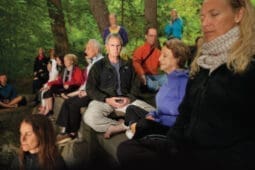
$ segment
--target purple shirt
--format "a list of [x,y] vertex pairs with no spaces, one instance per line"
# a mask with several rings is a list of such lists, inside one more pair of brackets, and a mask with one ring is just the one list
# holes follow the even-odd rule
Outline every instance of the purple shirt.
[[171,73],[167,75],[167,80],[160,88],[156,96],[156,102],[157,110],[148,113],[148,115],[152,115],[155,119],[155,121],[160,123],[163,125],[170,127],[174,124],[179,113],[178,108],[184,96],[187,82],[188,80],[188,71],[186,70],[176,70]]

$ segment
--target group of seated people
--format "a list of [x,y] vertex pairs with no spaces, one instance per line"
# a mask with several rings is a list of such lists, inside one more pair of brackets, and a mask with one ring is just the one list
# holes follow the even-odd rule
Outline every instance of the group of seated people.
[[[90,39],[86,45],[85,50],[87,67],[82,71],[77,65],[77,57],[73,54],[65,54],[62,63],[60,57],[51,55],[46,66],[48,73],[49,80],[41,85],[40,93],[41,99],[41,105],[38,113],[48,116],[53,115],[53,106],[54,96],[59,96],[65,99],[56,122],[60,127],[60,133],[57,138],[58,142],[64,142],[67,140],[76,138],[80,125],[81,118],[80,107],[88,107],[84,116],[84,121],[97,132],[105,132],[105,139],[116,133],[127,130],[128,126],[124,124],[124,119],[116,120],[108,118],[109,114],[115,111],[125,113],[128,106],[133,105],[144,109],[149,112],[156,108],[139,99],[140,92],[140,88],[152,89],[157,92],[162,85],[167,82],[167,76],[165,75],[171,71],[165,71],[164,69],[172,70],[168,67],[174,67],[179,70],[183,70],[189,54],[188,48],[182,51],[183,55],[181,66],[169,64],[161,69],[165,74],[159,72],[161,56],[161,52],[155,45],[157,41],[157,29],[149,26],[145,33],[146,40],[144,45],[137,48],[134,53],[133,62],[124,60],[120,58],[121,51],[123,44],[121,36],[115,33],[109,33],[105,40],[105,44],[107,56],[103,57],[101,48],[99,42],[94,39]],[[43,68],[37,67],[39,61],[43,62],[45,61],[36,56],[35,64],[35,68],[43,70]],[[176,42],[178,40],[173,39],[174,44],[183,45],[180,40]],[[37,81],[41,79],[37,77],[33,80]],[[40,47],[39,56],[42,50]],[[164,66],[166,62],[161,62]],[[174,115],[177,113],[171,113]]]
[[[52,113],[52,98],[57,94],[65,99],[56,122],[63,129],[57,139],[49,135],[43,134],[38,126],[46,126],[47,116],[39,115],[31,115],[22,122],[20,129],[21,135],[20,139],[21,143],[20,166],[27,166],[26,162],[33,158],[34,153],[38,155],[39,163],[35,164],[36,167],[50,167],[54,169],[66,169],[63,162],[54,146],[47,148],[48,144],[55,145],[55,140],[76,137],[81,119],[95,131],[104,134],[106,140],[117,133],[125,132],[129,140],[122,142],[117,148],[117,156],[121,167],[129,169],[144,168],[152,169],[162,167],[170,167],[174,170],[192,168],[201,169],[246,169],[244,170],[255,169],[254,161],[255,143],[253,116],[253,103],[255,82],[254,43],[255,34],[254,19],[255,11],[250,0],[204,0],[200,11],[203,36],[203,41],[189,70],[184,67],[190,54],[189,49],[181,40],[174,38],[166,41],[160,51],[154,46],[157,38],[157,30],[151,26],[146,30],[145,37],[146,41],[144,45],[135,49],[132,61],[127,61],[120,58],[123,41],[119,34],[111,33],[105,38],[105,44],[107,55],[103,57],[101,51],[99,43],[93,39],[88,42],[85,49],[88,66],[84,73],[76,64],[76,55],[68,54],[64,56],[64,67],[56,79],[45,83],[43,97],[47,111],[42,113],[48,115]],[[154,80],[159,83],[153,86],[157,93],[155,97],[156,106],[152,106],[139,98],[140,86],[149,84]],[[33,148],[28,148],[27,140],[35,138]],[[115,111],[121,118],[115,119],[108,116]],[[88,107],[81,118],[80,107]],[[158,77],[153,73],[157,72],[158,66],[163,73]],[[52,127],[42,127],[48,131],[52,131]],[[37,118],[39,122],[46,121],[40,125],[35,123]],[[50,150],[44,150],[45,147]]]
[[[77,65],[76,56],[72,54],[68,54],[64,56],[64,68],[62,72],[56,79],[46,82],[41,89],[42,93],[42,105],[38,113],[48,116],[53,114],[53,106],[54,96],[59,96],[65,99],[57,118],[56,123],[61,129],[60,133],[57,138],[58,143],[66,142],[66,140],[77,138],[81,120],[80,107],[87,107],[86,111],[83,118],[84,122],[97,132],[103,132],[105,138],[109,138],[116,133],[128,130],[130,130],[129,123],[138,121],[137,118],[133,120],[133,117],[141,116],[140,118],[145,118],[145,115],[138,114],[134,116],[127,114],[125,119],[126,109],[133,110],[129,108],[135,107],[140,108],[145,112],[150,112],[150,119],[158,123],[162,121],[166,122],[172,119],[172,125],[178,114],[177,108],[184,95],[184,91],[188,77],[188,71],[184,68],[189,54],[189,49],[181,40],[173,39],[166,42],[161,52],[158,48],[153,46],[157,40],[157,30],[153,27],[149,27],[145,34],[146,40],[145,44],[135,50],[134,55],[133,62],[129,60],[124,60],[120,58],[121,49],[123,44],[120,34],[110,33],[105,40],[107,55],[103,58],[100,45],[97,40],[93,39],[89,40],[85,49],[87,66],[83,73]],[[140,99],[140,88],[147,84],[152,84],[153,81],[149,77],[159,80],[160,84],[157,84],[155,89],[158,93],[156,98],[157,104],[156,108]],[[122,119],[116,120],[107,117],[113,112],[117,112],[121,114]],[[165,108],[171,102],[173,103],[170,110]],[[53,67],[49,67],[49,78]],[[160,68],[164,73],[158,74]],[[151,54],[145,58],[146,52]],[[176,78],[179,82],[173,83]],[[162,124],[166,126],[171,126],[168,124]],[[169,52],[173,55],[169,57]],[[146,77],[143,81],[141,77]],[[153,74],[145,74],[149,72]]]

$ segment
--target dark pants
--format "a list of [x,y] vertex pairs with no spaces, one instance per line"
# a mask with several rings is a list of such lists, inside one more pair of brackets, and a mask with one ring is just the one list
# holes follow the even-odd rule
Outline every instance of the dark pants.
[[66,94],[74,91],[78,89],[80,87],[76,85],[72,85],[68,87],[70,88],[66,89],[62,86],[64,85],[53,85],[49,90],[44,93],[43,98],[49,98],[53,97],[53,94],[57,94],[58,95],[62,93]]
[[37,80],[33,80],[33,94],[37,93],[37,92],[42,88],[43,84],[47,82],[47,79],[46,81],[43,79],[35,79]]
[[[122,169],[161,169],[167,165],[168,169],[173,169],[171,168],[175,166],[175,161],[169,162],[168,161],[169,156],[167,150],[166,152],[167,146],[167,144],[165,140],[151,140],[144,138],[140,139],[134,139],[125,141],[120,144],[117,149],[117,156],[120,163]],[[165,163],[167,162],[168,164]]]
[[136,122],[137,123],[136,128],[136,133],[135,133],[133,138],[141,138],[147,135],[157,134],[162,135],[166,135],[166,134],[169,129],[169,127],[163,125],[157,122],[150,120],[145,119],[145,117],[148,113],[148,112],[141,108],[133,105],[132,105],[127,108],[125,116],[125,125],[129,125]]
[[44,84],[48,81],[49,77],[48,71],[44,72],[41,72],[36,75],[37,79],[33,80],[33,93],[36,93],[42,88],[43,84]]
[[23,96],[22,95],[22,99],[18,104],[18,106],[25,106],[27,103],[27,101],[25,97]]
[[165,169],[178,170],[185,170],[189,169],[204,170],[213,170],[218,169],[214,165],[210,164],[205,164],[209,162],[200,161],[193,156],[193,153],[188,150],[182,151],[172,150],[167,141],[168,140],[162,140],[146,138],[140,139],[134,139],[125,141],[120,144],[117,149],[117,156],[121,166],[121,169],[162,169],[162,167],[168,167]]
[[117,149],[117,156],[123,170],[124,169],[159,169],[162,167],[167,167],[167,169],[176,170],[185,170],[189,169],[204,170],[224,170],[228,169],[235,170],[251,170],[255,168],[254,162],[254,158],[249,150],[240,151],[244,153],[233,151],[231,147],[221,148],[200,147],[190,146],[186,144],[178,146],[178,148],[174,147],[167,140],[144,138],[139,139],[134,139],[125,141],[120,144]]
[[64,101],[64,102],[62,106],[58,117],[56,123],[60,126],[65,127],[67,133],[76,132],[79,130],[80,126],[81,119],[81,115],[80,108],[88,106],[88,105],[91,100],[88,96],[83,97],[81,98],[77,96],[73,97],[72,97]]

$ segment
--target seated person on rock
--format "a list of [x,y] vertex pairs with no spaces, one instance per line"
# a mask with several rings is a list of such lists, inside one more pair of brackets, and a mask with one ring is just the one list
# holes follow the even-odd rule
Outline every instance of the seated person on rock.
[[74,91],[78,89],[84,81],[84,78],[82,70],[77,66],[77,62],[78,60],[76,55],[72,54],[66,54],[64,57],[64,63],[65,67],[62,74],[59,75],[57,79],[47,83],[45,87],[41,90],[46,90],[46,92],[44,92],[43,98],[46,99],[45,102],[45,107],[46,107],[41,114],[48,115],[54,114],[53,113],[53,95],[60,95],[63,93],[69,93]]
[[156,95],[156,110],[149,112],[143,109],[136,106],[129,106],[126,111],[125,120],[125,125],[130,126],[130,130],[126,130],[126,134],[129,139],[134,135],[134,138],[140,138],[151,134],[155,135],[159,134],[165,136],[170,127],[174,124],[179,113],[178,109],[179,105],[182,100],[185,93],[186,86],[188,79],[188,70],[185,69],[185,65],[187,61],[189,54],[189,48],[181,40],[175,39],[171,39],[164,43],[159,60],[160,64],[160,69],[165,72],[167,76],[167,80],[160,88]]
[[47,82],[48,78],[47,64],[49,59],[48,56],[47,58],[44,52],[44,49],[40,47],[38,50],[38,54],[34,60],[33,77],[34,75],[33,82],[33,93],[35,93],[35,94],[42,88],[43,84]]
[[138,82],[136,82],[136,75],[131,62],[123,60],[119,57],[122,47],[122,40],[119,34],[109,34],[106,39],[105,45],[107,52],[107,56],[99,61],[93,65],[89,74],[86,86],[86,90],[87,94],[92,100],[88,106],[83,118],[86,124],[88,125],[97,132],[104,132],[104,137],[110,139],[111,133],[115,132],[122,131],[127,128],[122,121],[115,120],[109,117],[112,112],[121,111],[124,115],[126,107],[130,104],[135,104],[148,111],[150,111],[155,108],[153,108],[148,104],[140,100],[137,100],[135,96],[139,94]]
[[26,99],[22,96],[18,96],[16,91],[14,87],[11,84],[7,83],[7,78],[6,74],[2,73],[0,73],[0,108],[12,108],[17,107],[22,105],[26,105]]
[[158,48],[157,29],[153,27],[148,27],[145,34],[145,43],[141,46],[139,47],[135,50],[132,58],[135,71],[137,73],[143,88],[153,91],[157,91],[162,84],[166,81],[166,79],[165,75],[158,72],[159,68],[159,63],[160,49]]
[[255,170],[255,138],[254,134],[255,128],[254,120],[255,70],[255,22],[254,18],[255,14],[255,9],[250,0],[203,0],[200,11],[201,27],[203,35],[203,43],[192,63],[190,69],[189,78],[186,89],[185,95],[179,107],[179,114],[174,124],[168,132],[166,140],[151,140],[147,138],[144,140],[127,140],[120,144],[117,149],[117,156],[122,169],[158,169],[166,166],[173,170],[186,170],[190,169],[203,170]]
[[33,105],[35,106],[39,104],[40,102],[40,90],[47,81],[49,79],[47,67],[47,62],[48,64],[49,59],[45,54],[44,50],[41,46],[38,50],[38,53],[34,60],[33,75],[33,94],[35,94],[35,97],[33,101]]
[[81,117],[81,110],[80,112],[81,107],[86,107],[89,103],[91,100],[89,96],[88,97],[85,89],[86,87],[86,80],[90,71],[91,67],[98,61],[103,58],[102,54],[101,53],[101,48],[100,44],[97,40],[93,39],[90,39],[86,45],[84,53],[86,54],[85,58],[88,64],[84,72],[85,81],[84,82],[77,91],[73,92],[70,93],[64,96],[65,99],[60,110],[56,123],[58,125],[61,127],[61,132],[57,137],[57,141],[59,144],[75,138],[80,127]]
[[41,104],[39,108],[38,109],[39,111],[37,112],[42,113],[44,112],[44,109],[46,109],[45,102],[46,99],[43,99],[44,92],[48,91],[47,90],[47,83],[53,81],[57,79],[59,74],[60,74],[58,68],[57,59],[56,61],[57,56],[54,54],[54,50],[52,48],[50,51],[51,56],[49,62],[48,60],[47,69],[49,73],[49,77],[48,81],[44,84],[42,89],[40,91],[40,98],[41,98],[40,100]]

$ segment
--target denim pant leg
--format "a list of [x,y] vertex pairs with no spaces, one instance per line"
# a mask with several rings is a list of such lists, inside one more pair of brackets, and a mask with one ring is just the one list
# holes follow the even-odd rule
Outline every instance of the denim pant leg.
[[167,80],[167,75],[165,74],[161,74],[159,75],[155,75],[156,78],[154,78],[158,81],[160,88]]
[[161,74],[159,75],[146,75],[147,88],[150,90],[152,90],[157,91],[167,79],[166,75],[165,74]]

